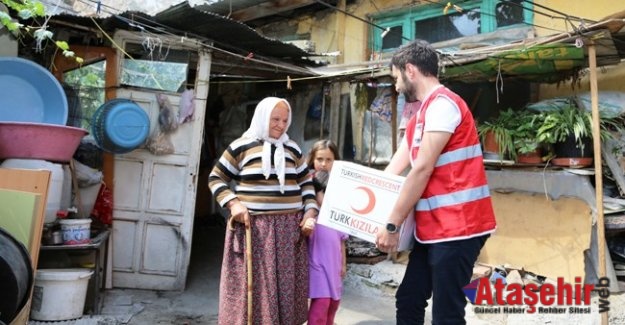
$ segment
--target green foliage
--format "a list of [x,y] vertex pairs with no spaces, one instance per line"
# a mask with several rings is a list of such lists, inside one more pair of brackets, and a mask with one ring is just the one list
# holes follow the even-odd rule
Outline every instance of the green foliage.
[[517,153],[524,154],[530,153],[535,151],[542,145],[538,138],[537,135],[538,128],[541,127],[544,122],[545,116],[544,114],[533,113],[526,110],[518,111],[516,122],[517,120],[517,126],[514,130],[513,134],[514,140],[514,146]]
[[[537,134],[538,140],[545,143],[552,144],[565,141],[571,135],[573,135],[579,148],[583,148],[583,140],[587,138],[592,138],[592,114],[573,105],[569,105],[557,110],[546,113],[545,119],[542,125],[538,130]],[[599,124],[600,126],[600,137],[602,141],[612,137],[612,131],[621,131],[623,123],[622,119],[618,117],[614,118],[609,118],[601,115]]]
[[[0,12],[0,24],[6,27],[16,37],[21,37],[20,32],[23,30],[27,32],[32,33],[37,42],[36,50],[41,50],[43,43],[49,40],[59,48],[65,57],[73,57],[81,65],[84,59],[75,56],[75,53],[69,50],[67,43],[62,41],[54,41],[52,32],[48,30],[45,21],[42,26],[26,26],[18,22],[18,20],[3,12]],[[0,0],[0,3],[4,4],[11,10],[16,13],[20,20],[26,20],[46,17],[46,11],[44,6],[40,1],[24,0]]]
[[589,137],[592,132],[592,121],[590,113],[581,110],[576,107],[571,105],[548,113],[545,118],[543,125],[538,130],[538,138],[541,142],[552,144],[565,141],[570,134],[573,134],[577,142],[581,145],[583,139]]
[[356,95],[356,105],[355,105],[357,110],[364,111],[368,108],[369,104],[369,94],[366,85],[361,82],[356,84],[355,97]]
[[[585,139],[592,138],[592,117],[590,112],[578,108],[572,103],[559,109],[546,111],[538,113],[527,110],[516,110],[509,109],[501,112],[497,118],[479,125],[478,132],[483,144],[487,135],[490,131],[494,134],[499,147],[498,152],[501,157],[508,157],[512,159],[516,159],[517,154],[523,154],[530,153],[543,146],[563,142],[570,136],[574,136],[577,147],[583,149]],[[613,132],[623,132],[623,118],[609,118],[602,115],[600,119],[600,136],[602,141],[609,138],[613,138]]]
[[4,25],[9,31],[15,35],[19,29],[20,28],[24,26],[22,25],[12,18],[8,13],[2,12],[0,10],[0,24]]
[[516,112],[510,108],[505,111],[501,111],[498,117],[492,120],[479,124],[477,128],[478,130],[478,134],[483,144],[485,143],[488,132],[493,134],[498,145],[498,153],[502,159],[506,156],[513,158],[516,157],[515,147],[514,146],[513,131],[516,127]]
[[69,85],[77,92],[76,97],[81,99],[80,106],[81,127],[85,129],[92,130],[91,126],[92,116],[96,111],[105,101],[105,94],[104,90],[105,84],[105,61],[100,61],[69,71],[64,74],[64,82]]
[[[21,1],[11,0],[0,0],[0,2],[5,4],[8,8],[17,13],[19,19],[25,20],[45,16],[45,8],[40,1],[35,1],[25,0]],[[5,13],[1,13],[0,18],[0,23],[6,27],[15,35],[19,36],[19,30],[25,27],[7,14]]]
[[541,142],[537,137],[537,132],[543,123],[545,118],[545,114],[532,112],[527,110],[520,110],[516,111],[510,108],[505,111],[502,111],[498,117],[492,121],[488,121],[478,126],[478,133],[483,143],[485,142],[486,133],[493,132],[498,143],[499,147],[498,152],[500,156],[516,159],[518,153],[523,154],[534,152],[541,146]]

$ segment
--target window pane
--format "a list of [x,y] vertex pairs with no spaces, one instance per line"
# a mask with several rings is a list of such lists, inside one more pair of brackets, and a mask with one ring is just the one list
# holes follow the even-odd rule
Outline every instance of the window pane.
[[125,44],[125,51],[134,59],[124,58],[122,63],[121,84],[145,88],[176,92],[180,92],[185,89],[187,78],[188,64],[191,59],[189,51],[173,49],[159,42],[154,41],[141,44],[129,43]]
[[387,49],[392,49],[401,46],[402,42],[403,30],[402,26],[393,26],[395,27],[391,27],[389,32],[382,38],[382,50]]
[[139,87],[177,92],[184,87],[186,80],[187,64],[183,63],[163,62],[147,60],[124,60],[121,80],[123,84]]
[[415,22],[415,36],[420,39],[424,39],[431,43],[449,40],[465,36],[475,35],[480,33],[480,9],[473,9],[460,13],[456,13],[420,20]]
[[522,0],[510,0],[505,2],[501,2],[496,5],[496,16],[497,26],[500,27],[523,23],[523,11]]
[[67,95],[69,111],[68,125],[91,130],[91,123],[92,117],[95,112],[105,101],[105,73],[106,61],[99,61],[64,73],[63,80],[65,81],[63,86]]

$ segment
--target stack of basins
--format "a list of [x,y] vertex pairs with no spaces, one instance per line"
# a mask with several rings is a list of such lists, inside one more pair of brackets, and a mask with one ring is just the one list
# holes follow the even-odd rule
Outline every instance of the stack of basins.
[[[68,112],[68,102],[62,86],[50,72],[35,62],[15,57],[0,57],[0,159],[2,168],[38,169],[51,170],[51,179],[47,195],[44,223],[52,223],[56,221],[56,214],[60,207],[60,199],[63,188],[64,171],[61,165],[70,162],[81,140],[88,132],[81,128],[67,126]],[[0,322],[10,323],[12,319],[25,305],[33,284],[33,277],[24,276],[19,278],[1,277],[6,288],[19,288],[17,299],[14,290],[0,290],[0,306],[9,306],[3,302],[12,301],[21,303],[11,305],[13,310],[0,310]],[[12,274],[16,267],[14,262],[11,270],[6,264],[0,263],[0,274]],[[8,250],[0,250],[0,261],[7,259]],[[20,256],[30,264],[30,258],[27,253]],[[28,283],[10,283],[8,282],[28,281]],[[21,255],[13,253],[10,259]],[[60,300],[65,297],[55,297]]]

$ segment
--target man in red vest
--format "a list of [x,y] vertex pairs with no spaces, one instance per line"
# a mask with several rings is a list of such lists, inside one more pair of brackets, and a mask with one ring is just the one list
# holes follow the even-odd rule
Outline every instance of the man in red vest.
[[394,79],[397,92],[403,93],[409,102],[418,100],[422,103],[419,111],[407,124],[405,137],[385,171],[398,175],[407,167],[411,167],[396,203],[389,216],[386,229],[377,233],[377,245],[381,251],[392,252],[397,248],[399,234],[398,229],[408,215],[415,218],[415,237],[417,241],[410,254],[405,276],[396,293],[397,324],[423,324],[428,299],[432,298],[433,324],[464,324],[466,300],[462,288],[470,282],[473,266],[486,240],[496,228],[495,218],[483,163],[482,153],[473,117],[463,99],[440,83],[438,77],[438,54],[430,44],[422,40],[416,40],[399,48],[391,59],[391,74]]

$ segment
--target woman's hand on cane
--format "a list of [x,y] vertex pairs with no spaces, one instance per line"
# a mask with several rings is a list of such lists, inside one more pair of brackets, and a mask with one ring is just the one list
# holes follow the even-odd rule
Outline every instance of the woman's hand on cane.
[[238,199],[234,199],[229,201],[227,205],[230,211],[231,217],[234,221],[239,222],[245,224],[245,228],[249,228],[250,224],[250,217],[249,212],[246,206],[241,203]]

